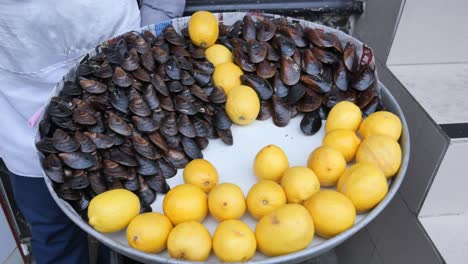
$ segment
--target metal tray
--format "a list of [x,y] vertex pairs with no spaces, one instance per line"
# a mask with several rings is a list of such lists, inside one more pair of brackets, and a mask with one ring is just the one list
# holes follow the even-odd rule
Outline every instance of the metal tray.
[[[220,182],[232,182],[238,184],[246,195],[249,189],[256,181],[252,167],[255,154],[264,146],[272,143],[282,147],[288,156],[291,166],[306,166],[308,156],[316,147],[320,146],[324,133],[324,120],[321,130],[313,136],[304,136],[299,128],[300,117],[295,117],[287,127],[281,128],[275,127],[270,119],[265,121],[257,121],[246,127],[233,126],[232,130],[235,142],[234,146],[227,146],[219,140],[211,140],[209,145],[203,152],[205,158],[214,164],[220,175]],[[398,103],[385,86],[378,82],[378,88],[382,104],[385,109],[399,116],[403,124],[403,129],[400,143],[402,150],[402,164],[398,173],[389,184],[390,184],[388,193],[381,203],[369,212],[358,215],[353,227],[337,236],[329,239],[324,239],[316,236],[310,245],[305,249],[291,254],[274,257],[267,257],[258,252],[248,263],[297,263],[313,257],[332,249],[343,242],[364,227],[378,215],[390,202],[398,190],[405,176],[410,154],[410,143],[408,127],[402,111]],[[115,251],[134,259],[146,263],[162,262],[167,263],[191,263],[170,258],[167,251],[157,254],[148,254],[129,247],[125,237],[125,230],[109,234],[104,234],[96,231],[81,218],[68,203],[57,196],[48,177],[44,176],[48,188],[53,198],[68,217],[76,224],[86,232]],[[335,33],[342,42],[353,41],[358,48],[358,56],[362,55],[363,44],[357,40],[342,32],[307,21],[291,19],[289,19],[309,27],[314,27]],[[187,24],[188,18],[180,18],[173,21],[157,25],[153,25],[139,30],[151,30],[157,34],[163,28],[171,22],[177,29]],[[246,13],[217,13],[219,19],[228,24],[242,17]],[[204,224],[213,235],[218,222],[210,216],[205,219]],[[156,201],[152,205],[153,211],[162,212],[163,195],[158,194]],[[182,170],[179,170],[177,175],[167,182],[172,187],[182,182]],[[254,230],[256,221],[247,213],[242,219]],[[211,263],[220,262],[213,254],[206,262]],[[75,68],[63,80],[67,80],[74,77]],[[62,89],[63,81],[56,86],[55,95]],[[90,51],[90,55],[95,54],[96,50]]]

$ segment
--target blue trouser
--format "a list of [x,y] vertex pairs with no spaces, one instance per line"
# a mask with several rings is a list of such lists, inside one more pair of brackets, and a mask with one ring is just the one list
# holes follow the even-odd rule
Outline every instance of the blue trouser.
[[32,236],[31,241],[32,252],[37,264],[46,263],[64,263],[69,264],[80,263],[88,263],[89,257],[88,248],[87,235],[66,216],[54,201],[47,188],[43,178],[35,178],[19,176],[10,173],[10,179],[17,205],[20,210],[31,227],[31,232]]

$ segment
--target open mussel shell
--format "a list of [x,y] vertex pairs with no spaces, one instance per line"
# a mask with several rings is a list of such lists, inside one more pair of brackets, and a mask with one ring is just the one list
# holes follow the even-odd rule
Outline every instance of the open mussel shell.
[[257,75],[261,77],[261,78],[268,79],[272,78],[275,75],[276,71],[276,66],[274,63],[270,62],[268,60],[264,60],[258,64],[257,63],[256,70]]
[[169,94],[169,90],[165,83],[163,79],[160,75],[156,74],[154,74],[152,80],[151,78],[151,83],[156,91],[160,94],[164,96],[168,96]]
[[286,98],[286,103],[293,105],[297,103],[304,95],[306,92],[306,86],[301,82],[296,83],[298,84],[293,85],[290,89],[287,97]]
[[91,140],[98,150],[99,149],[107,149],[111,148],[114,144],[114,140],[111,136],[104,134],[86,131],[83,133]]
[[53,181],[57,183],[63,183],[64,181],[64,172],[62,163],[56,154],[50,154],[46,156],[46,157],[43,161],[43,165],[45,174]]
[[356,72],[351,85],[355,89],[359,91],[363,91],[370,87],[374,82],[375,80],[375,66],[371,66],[371,65],[366,64],[357,72]]
[[254,89],[261,100],[266,100],[270,99],[273,93],[273,89],[269,83],[264,79],[256,75],[252,74],[245,74],[240,77],[242,84],[246,85]]
[[76,131],[74,136],[77,142],[79,142],[80,146],[80,150],[81,152],[90,153],[95,151],[96,150],[96,146],[94,143],[87,135],[80,131]]
[[216,132],[218,136],[225,144],[229,145],[233,145],[233,138],[231,129],[227,129],[225,130],[217,128],[216,131]]
[[313,135],[319,131],[322,125],[322,120],[319,115],[317,111],[312,111],[314,112],[309,112],[304,114],[302,121],[301,119],[300,127],[302,132],[306,135]]
[[251,17],[247,15],[245,17],[244,15],[242,26],[242,35],[243,37],[246,41],[257,38],[256,37],[256,30],[255,23]]
[[170,55],[168,51],[162,47],[160,46],[153,46],[152,49],[152,55],[155,61],[161,64],[166,63],[169,59]]
[[348,73],[346,68],[342,62],[340,61],[336,69],[335,68],[334,82],[337,88],[343,91],[349,90],[348,89]]
[[138,131],[146,133],[150,133],[155,131],[160,128],[159,127],[160,124],[156,123],[152,118],[148,117],[132,116],[132,121],[135,125]]
[[316,110],[320,107],[322,103],[322,99],[321,96],[320,96],[310,89],[307,89],[305,93],[302,97],[298,102],[296,106],[297,110],[300,112],[311,112]]
[[257,117],[257,120],[266,120],[272,116],[272,113],[271,100],[267,100],[265,101],[261,101],[260,109],[259,113]]
[[99,81],[90,79],[86,79],[82,77],[80,77],[80,82],[79,80],[80,85],[86,92],[94,94],[99,94],[104,92],[107,90],[107,86],[103,83]]
[[60,129],[56,129],[52,138],[52,144],[54,148],[61,152],[73,152],[79,149],[80,145],[73,137],[67,134],[67,133]]
[[156,162],[158,165],[159,171],[162,176],[166,179],[172,178],[173,177],[177,174],[177,170],[168,162],[163,158],[162,159],[158,159]]
[[292,57],[296,50],[296,46],[294,42],[289,38],[283,35],[279,34],[278,33],[275,37],[275,41],[276,45],[279,49],[282,56]]
[[62,161],[69,167],[75,169],[86,169],[90,168],[95,165],[96,161],[97,163],[96,157],[88,153],[74,152],[70,152],[72,153],[62,153],[58,154]]
[[126,136],[130,136],[133,134],[133,130],[121,117],[116,114],[112,112],[108,112],[107,124],[110,129],[115,132],[121,135]]
[[284,84],[289,85],[293,85],[300,81],[301,73],[301,68],[291,57],[283,56],[281,57],[280,66],[280,77]]
[[171,24],[164,29],[163,34],[164,38],[170,43],[174,45],[182,46],[184,44],[184,40],[182,36],[178,34],[174,27]]
[[303,37],[303,32],[299,29],[295,27],[289,26],[280,26],[279,28],[279,32],[284,35],[291,39],[295,44],[296,46],[301,48],[306,46],[307,44],[304,38]]
[[245,53],[239,48],[234,48],[233,51],[233,59],[236,64],[244,71],[249,72],[254,72],[256,69],[255,64],[250,62],[248,55]]
[[156,193],[150,188],[141,175],[138,175],[139,185],[140,185],[138,191],[137,189],[137,194],[141,201],[145,204],[151,205],[155,200],[156,198]]
[[166,182],[165,178],[160,175],[151,175],[153,176],[144,177],[144,178],[146,182],[155,192],[164,194],[168,192],[170,189],[170,187]]
[[292,116],[292,112],[290,107],[279,97],[273,94],[272,99],[273,121],[276,126],[280,127],[284,127],[288,125],[290,120]]
[[277,29],[276,25],[268,19],[266,18],[261,18],[259,22],[258,21],[258,25],[256,33],[257,40],[266,42],[273,38],[275,36]]
[[302,58],[302,70],[308,74],[311,75],[316,75],[320,73],[322,68],[321,62],[316,58],[310,49],[305,49]]
[[262,62],[265,58],[267,54],[267,50],[268,52],[267,46],[260,42],[255,39],[251,39],[247,41],[247,48],[249,59],[250,62],[254,63],[258,63]]
[[42,139],[37,142],[36,143],[36,148],[41,151],[45,153],[58,153],[58,151],[53,145],[52,139],[47,137],[43,137]]

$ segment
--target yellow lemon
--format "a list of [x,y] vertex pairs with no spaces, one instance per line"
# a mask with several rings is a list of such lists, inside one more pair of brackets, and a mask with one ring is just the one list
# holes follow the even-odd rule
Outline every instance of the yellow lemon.
[[373,113],[363,120],[360,127],[359,132],[362,138],[366,138],[372,135],[384,135],[388,136],[392,138],[396,141],[400,138],[402,130],[402,124],[400,118],[394,114],[390,112],[386,111],[379,111],[374,113]]
[[355,132],[357,131],[361,122],[362,118],[362,113],[359,107],[352,103],[347,101],[343,101],[338,103],[330,110],[326,123],[325,130],[327,133],[337,129],[351,130]]
[[285,171],[281,180],[281,185],[283,188],[287,198],[288,203],[301,203],[311,197],[312,195],[320,190],[320,184],[318,179],[314,172],[307,167],[297,166],[289,168]]
[[329,238],[335,236],[343,232],[353,226],[356,216],[356,211],[353,204],[349,198],[339,192],[332,190],[322,190],[314,195],[304,203],[304,205],[311,215],[314,222],[315,231],[320,237]]
[[212,243],[211,237],[209,232],[201,223],[194,221],[189,221],[180,224],[174,227],[168,236],[167,247],[170,257],[178,259],[192,261],[205,261],[210,255]]
[[205,192],[195,185],[191,184],[181,184],[171,189],[165,196],[163,202],[163,209],[164,213],[171,221],[175,225],[188,221],[195,221],[202,222],[208,213],[207,198]]
[[127,241],[131,247],[147,253],[158,253],[165,249],[168,236],[173,226],[169,219],[164,214],[153,212],[149,212],[136,216],[130,223],[127,228],[126,233]]
[[261,180],[251,187],[247,196],[246,200],[247,204],[247,208],[249,212],[254,218],[258,219],[267,214],[271,212],[282,205],[286,204],[286,196],[281,186],[277,183],[273,181],[269,180]]
[[242,86],[232,88],[229,92],[225,106],[227,114],[233,122],[239,125],[247,125],[253,122],[257,117],[259,113],[260,109],[260,101],[258,96],[256,92],[251,88],[247,86],[241,85]]
[[381,171],[374,164],[368,163],[357,163],[345,171],[338,181],[337,190],[349,198],[352,202],[357,212],[361,213],[369,210],[376,206],[385,196],[388,190],[387,180]]
[[224,63],[217,66],[214,71],[212,77],[215,85],[220,87],[224,90],[227,95],[232,88],[237,87],[241,85],[240,76],[244,74],[241,69],[235,64],[231,62],[227,62],[229,63]]
[[327,133],[323,139],[322,144],[326,146],[333,148],[341,152],[347,162],[349,162],[353,160],[355,156],[357,150],[361,142],[361,141],[353,130],[334,130],[334,131]]
[[207,193],[216,186],[219,178],[218,173],[215,167],[208,161],[204,159],[194,159],[187,164],[183,171],[183,177],[185,183],[189,183],[197,186]]
[[238,186],[231,183],[223,183],[218,185],[212,190],[210,192],[208,196],[208,204],[209,210],[212,216],[219,221],[222,221],[230,219],[237,219],[241,218],[244,214],[246,209],[246,204],[243,192]]
[[233,57],[231,52],[224,46],[220,44],[215,44],[205,50],[205,56],[207,60],[211,62],[214,66],[225,63],[229,62],[233,62]]
[[278,208],[272,212],[262,217],[256,225],[255,234],[258,249],[264,254],[268,256],[275,256],[287,254],[301,250],[307,247],[313,239],[314,235],[314,224],[312,218],[307,210],[302,205],[296,204],[287,204]]
[[276,145],[270,144],[261,149],[257,154],[255,158],[254,165],[254,174],[260,179],[265,179],[270,180],[279,181],[284,172],[289,166],[289,162],[287,157],[284,151]]
[[366,138],[361,144],[356,154],[356,162],[368,162],[377,165],[387,178],[394,176],[398,171],[401,165],[402,155],[400,145],[392,138],[387,136],[379,135],[374,135]]
[[94,197],[91,201],[88,208],[88,214],[89,224],[98,231],[103,233],[116,232],[126,227],[134,217],[138,215],[140,210],[140,202],[138,197],[132,192],[125,189],[116,189],[104,192]]
[[215,230],[213,237],[213,250],[215,255],[223,262],[243,262],[249,260],[254,256],[256,249],[256,240],[253,232],[248,225],[238,220],[227,220],[220,223]]
[[346,161],[342,154],[337,150],[333,148],[325,146],[321,146],[313,151],[310,155],[308,161],[308,167],[313,170],[315,174],[316,174],[321,186],[335,186],[339,178],[346,169]]
[[205,48],[209,47],[215,43],[218,37],[219,33],[219,29],[218,22],[216,18],[212,13],[205,11],[196,11],[191,17],[189,21],[188,28],[190,38],[193,44],[200,47]]

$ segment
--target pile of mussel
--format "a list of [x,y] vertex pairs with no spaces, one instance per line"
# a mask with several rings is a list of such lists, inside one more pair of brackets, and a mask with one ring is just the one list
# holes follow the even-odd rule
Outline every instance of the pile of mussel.
[[[209,143],[208,139],[220,138],[226,144],[233,145],[231,122],[224,109],[226,95],[222,89],[213,85],[211,75],[215,67],[206,60],[204,50],[193,45],[185,28],[179,34],[171,24],[158,37],[149,32],[129,32],[101,47],[97,55],[85,58],[76,69],[75,79],[65,82],[58,96],[52,98],[40,126],[40,139],[35,145],[43,156],[42,163],[44,171],[52,181],[57,194],[72,204],[78,212],[85,212],[91,198],[107,190],[121,188],[131,190],[140,197],[142,212],[149,211],[157,193],[166,193],[170,188],[166,180],[176,175],[177,169],[184,168],[191,159],[203,158],[202,151]],[[379,108],[379,100],[374,85],[375,77],[374,68],[369,65],[360,65],[354,45],[348,42],[344,48],[333,34],[310,28],[302,29],[299,24],[288,24],[286,20],[261,18],[256,23],[247,15],[243,20],[227,26],[220,23],[220,35],[218,41],[232,51],[235,63],[246,73],[241,78],[242,83],[254,88],[261,100],[261,111],[257,119],[264,120],[272,116],[275,126],[286,126],[291,118],[300,112],[305,113],[301,125],[302,132],[310,136],[320,128],[322,119],[326,119],[329,108],[343,100],[354,101],[367,115]]]
[[271,19],[264,17],[257,17],[257,23],[249,16],[245,16],[242,21],[238,21],[230,26],[221,25],[219,42],[231,49],[235,63],[246,73],[241,78],[242,83],[253,88],[257,93],[261,101],[261,112],[257,119],[262,120],[272,117],[275,126],[283,127],[287,125],[290,119],[300,112],[304,113],[300,127],[304,134],[311,135],[317,132],[321,126],[321,120],[326,118],[329,109],[339,102],[345,100],[356,103],[363,111],[366,116],[375,111],[380,107],[375,85],[375,65],[367,63],[360,63],[354,44],[349,42],[343,47],[336,35],[313,28],[303,28],[299,23],[289,23],[285,18]]

